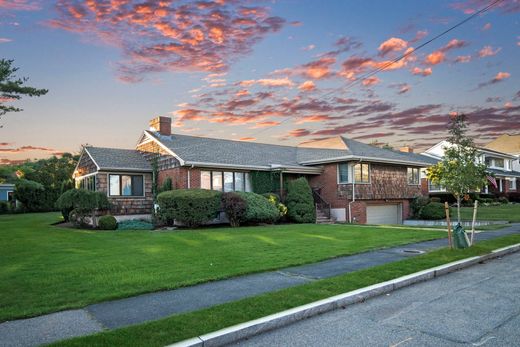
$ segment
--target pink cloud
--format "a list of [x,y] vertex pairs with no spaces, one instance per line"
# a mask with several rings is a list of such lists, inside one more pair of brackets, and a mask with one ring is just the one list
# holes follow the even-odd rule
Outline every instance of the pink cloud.
[[299,89],[303,91],[307,92],[315,90],[316,87],[313,81],[312,81],[309,80],[302,83],[298,86],[298,90]]
[[302,128],[298,129],[294,129],[289,131],[287,135],[287,136],[292,137],[302,137],[307,136],[311,134],[311,131],[307,129],[303,129]]
[[491,56],[495,56],[499,51],[500,53],[501,48],[492,49],[494,48],[491,46],[485,46],[478,52],[478,56],[481,58]]
[[492,25],[491,23],[487,23],[482,27],[482,31],[486,31],[491,29]]
[[456,63],[469,63],[471,61],[472,57],[471,55],[466,55],[462,56],[457,56],[455,60]]
[[6,38],[0,38],[0,44],[10,42],[12,42],[12,39]]
[[363,79],[362,84],[365,86],[372,86],[377,84],[380,83],[380,79],[376,76],[373,76]]
[[211,2],[190,2],[180,3],[168,1],[147,2],[138,4],[131,1],[98,1],[92,0],[82,4],[71,0],[59,0],[57,5],[58,17],[48,22],[50,26],[80,34],[89,38],[93,41],[100,41],[120,49],[124,58],[118,63],[118,73],[121,80],[128,82],[138,82],[151,72],[173,71],[224,72],[238,58],[249,53],[254,45],[268,35],[278,31],[284,26],[285,20],[279,17],[270,16],[268,7],[244,6],[236,2],[219,1]]
[[276,87],[290,87],[294,86],[294,82],[293,82],[287,77],[283,78],[262,79],[254,80],[245,80],[240,82],[239,85],[244,86],[250,86],[256,84],[263,85],[261,86]]
[[389,39],[380,44],[378,48],[380,56],[384,56],[392,52],[398,52],[403,50],[407,48],[408,46],[408,42],[400,38],[397,38],[393,37]]
[[0,8],[9,10],[22,11],[33,11],[40,10],[41,8],[39,1],[19,0],[0,0]]
[[254,141],[257,139],[254,137],[242,137],[238,140],[243,141]]
[[498,72],[493,79],[487,82],[480,83],[477,88],[481,88],[486,86],[498,83],[506,79],[510,78],[510,73],[506,72]]
[[432,74],[432,70],[433,69],[429,68],[422,69],[418,67],[414,67],[411,71],[413,75],[417,75],[428,76]]
[[436,51],[426,56],[425,63],[431,65],[436,65],[442,63],[445,59],[445,54],[441,51]]

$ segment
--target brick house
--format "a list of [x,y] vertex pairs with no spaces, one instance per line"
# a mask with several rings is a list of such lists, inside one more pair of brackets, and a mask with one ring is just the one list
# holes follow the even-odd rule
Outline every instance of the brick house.
[[[114,206],[113,214],[149,214],[153,206],[152,185],[155,178],[159,187],[169,176],[174,189],[187,188],[199,188],[226,191],[255,191],[255,178],[260,173],[276,174],[282,188],[287,180],[303,176],[307,178],[313,190],[317,209],[338,221],[379,224],[388,223],[400,223],[409,216],[409,203],[412,198],[421,194],[420,170],[434,163],[434,159],[414,153],[379,148],[340,136],[318,141],[306,142],[296,146],[286,146],[171,134],[171,118],[159,117],[150,121],[150,129],[143,132],[134,150],[92,147],[84,148],[74,174],[77,187],[105,192]],[[156,171],[151,168],[156,165]]]

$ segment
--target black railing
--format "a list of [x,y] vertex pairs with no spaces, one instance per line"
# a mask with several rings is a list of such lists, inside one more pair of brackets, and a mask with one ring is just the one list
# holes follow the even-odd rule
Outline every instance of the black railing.
[[326,202],[316,189],[312,189],[313,195],[313,197],[317,214],[319,210],[323,214],[328,218],[331,218],[331,207],[330,203]]

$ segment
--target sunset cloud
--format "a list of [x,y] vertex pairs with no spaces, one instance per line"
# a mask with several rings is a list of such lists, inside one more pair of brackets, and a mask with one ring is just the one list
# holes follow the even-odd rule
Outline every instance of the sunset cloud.
[[445,60],[445,56],[444,52],[440,51],[436,51],[426,56],[425,61],[426,64],[432,65],[436,65],[441,63]]
[[239,85],[244,86],[250,86],[256,84],[263,85],[261,86],[276,87],[290,87],[294,86],[294,82],[293,82],[287,77],[283,78],[275,78],[267,79],[249,80],[245,80],[240,82]]
[[299,128],[300,129],[296,129],[290,130],[287,134],[287,136],[292,137],[302,137],[307,136],[311,134],[311,131],[307,129]]
[[48,22],[50,26],[80,34],[94,41],[100,41],[120,49],[124,57],[118,64],[118,72],[121,80],[128,82],[138,82],[151,72],[174,71],[219,72],[227,71],[230,64],[238,58],[249,53],[252,46],[269,34],[279,31],[285,23],[284,19],[270,15],[267,7],[244,6],[234,2],[217,1],[213,2],[177,2],[165,1],[138,3],[131,1],[115,1],[107,2],[94,0],[83,3],[67,0],[60,0],[56,7],[58,17]]
[[468,63],[472,60],[472,56],[470,55],[466,55],[462,56],[457,56],[455,60],[456,63]]
[[314,82],[309,80],[310,81],[306,81],[299,85],[298,88],[299,89],[302,91],[306,91],[307,92],[315,90],[316,86],[315,86]]
[[365,86],[372,86],[377,84],[380,83],[381,80],[376,76],[373,76],[363,79],[362,84]]
[[5,43],[13,41],[12,40],[8,38],[0,38],[0,44]]
[[491,29],[492,25],[491,23],[487,23],[482,27],[482,31],[486,31]]
[[494,48],[491,46],[485,46],[478,52],[478,56],[481,58],[491,56],[495,56],[499,51],[500,53],[501,48],[492,49]]
[[477,88],[481,88],[486,86],[498,83],[510,77],[510,73],[506,72],[498,72],[493,79],[487,82],[481,83],[479,84]]
[[415,75],[428,76],[432,74],[432,70],[433,69],[429,68],[422,69],[418,67],[414,67],[411,71],[412,74]]
[[407,48],[408,46],[408,42],[400,38],[397,38],[393,37],[389,39],[380,44],[378,48],[380,56],[384,56],[392,52],[398,52],[403,50]]
[[7,153],[21,153],[33,151],[38,151],[53,152],[57,150],[51,148],[45,147],[27,145],[19,147],[10,147],[4,148],[7,146],[12,144],[8,143],[5,143],[5,142],[0,144],[0,152]]
[[243,141],[254,141],[257,139],[254,137],[242,137],[238,140]]
[[0,9],[12,10],[19,11],[33,11],[40,10],[41,7],[39,1],[23,0],[0,0]]

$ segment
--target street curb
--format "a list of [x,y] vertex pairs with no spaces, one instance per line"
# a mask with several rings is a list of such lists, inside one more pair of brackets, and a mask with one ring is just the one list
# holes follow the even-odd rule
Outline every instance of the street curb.
[[166,347],[213,347],[226,345],[264,332],[285,326],[304,319],[350,305],[362,302],[370,298],[391,292],[397,289],[428,280],[496,258],[520,251],[520,244],[517,244],[494,250],[488,254],[469,258],[449,263],[377,284],[334,296],[274,314],[226,328],[176,343],[172,344]]

